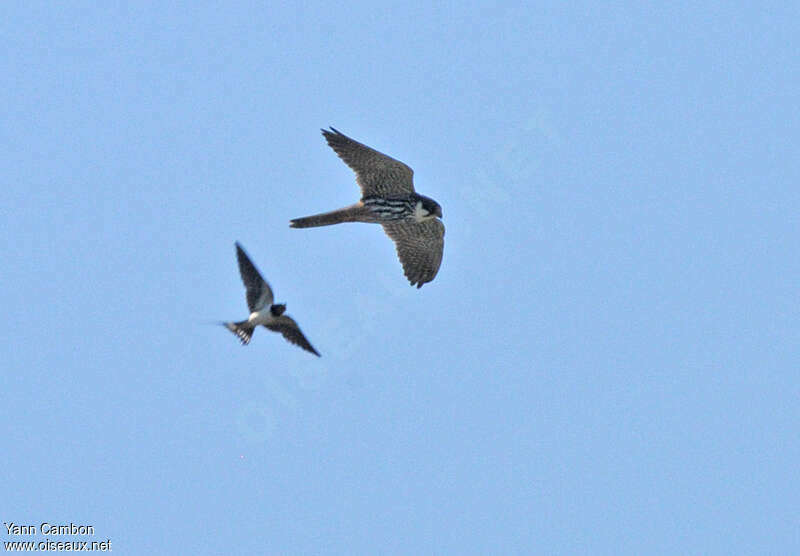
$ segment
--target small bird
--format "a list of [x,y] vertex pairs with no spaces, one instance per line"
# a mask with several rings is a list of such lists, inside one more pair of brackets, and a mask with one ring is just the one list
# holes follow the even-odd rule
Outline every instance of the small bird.
[[338,210],[292,220],[289,225],[294,228],[305,228],[331,225],[346,222],[381,223],[386,234],[395,242],[398,256],[409,282],[418,288],[434,279],[438,271],[442,260],[445,228],[440,219],[442,215],[441,206],[433,199],[416,193],[413,184],[413,170],[405,164],[360,143],[332,128],[321,131],[328,144],[337,154],[356,174],[356,180],[362,191],[362,198],[358,203]]
[[250,341],[255,328],[261,324],[272,331],[281,333],[286,340],[319,357],[320,355],[306,338],[295,321],[285,313],[286,304],[273,304],[273,293],[269,285],[263,278],[240,244],[236,242],[237,257],[240,274],[246,290],[246,298],[248,307],[251,313],[248,319],[238,322],[226,322],[220,323],[237,335],[243,345],[247,345]]

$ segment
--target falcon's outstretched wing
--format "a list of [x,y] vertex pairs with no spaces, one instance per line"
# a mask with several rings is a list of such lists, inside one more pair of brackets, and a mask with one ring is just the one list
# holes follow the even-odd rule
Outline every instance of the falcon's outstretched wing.
[[424,284],[433,280],[439,269],[442,260],[445,228],[442,222],[437,218],[432,218],[419,223],[409,220],[401,220],[382,223],[383,228],[389,237],[395,242],[397,253],[404,270],[405,275],[411,283],[419,288]]
[[355,172],[357,181],[362,190],[362,197],[376,196],[387,197],[404,196],[414,192],[413,179],[413,170],[405,164],[356,141],[348,137],[332,127],[331,130],[321,130],[328,144],[347,165]]

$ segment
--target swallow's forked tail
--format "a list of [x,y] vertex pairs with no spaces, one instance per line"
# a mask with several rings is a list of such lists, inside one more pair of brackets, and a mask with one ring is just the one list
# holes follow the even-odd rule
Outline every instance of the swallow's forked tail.
[[371,222],[371,212],[360,202],[353,205],[336,210],[306,217],[297,218],[290,221],[290,227],[297,228],[303,228],[324,226],[347,222]]
[[220,323],[236,335],[244,346],[250,342],[255,327],[246,320],[245,321],[235,322],[226,322]]

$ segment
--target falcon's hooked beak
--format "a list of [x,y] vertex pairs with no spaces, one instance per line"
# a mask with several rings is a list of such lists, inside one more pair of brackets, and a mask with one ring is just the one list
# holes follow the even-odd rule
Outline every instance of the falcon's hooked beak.
[[440,205],[437,205],[435,210],[434,215],[440,218],[442,218],[442,210]]

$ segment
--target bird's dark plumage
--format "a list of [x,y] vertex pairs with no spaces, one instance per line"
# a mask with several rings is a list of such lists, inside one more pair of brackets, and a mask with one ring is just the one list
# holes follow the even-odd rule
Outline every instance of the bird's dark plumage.
[[302,333],[297,324],[292,318],[285,315],[274,318],[274,321],[264,326],[271,330],[281,333],[286,340],[295,345],[318,356],[321,356],[313,347]]
[[246,296],[248,308],[252,312],[256,311],[262,308],[267,304],[271,304],[273,300],[273,293],[269,285],[262,277],[240,244],[236,242],[237,259],[241,278],[246,290]]
[[286,308],[285,304],[273,304],[273,293],[269,285],[263,278],[240,244],[236,242],[237,259],[241,277],[246,289],[246,296],[248,307],[251,312],[250,317],[246,320],[235,322],[227,322],[221,323],[239,338],[243,345],[247,345],[251,340],[254,330],[257,326],[262,325],[275,332],[279,332],[290,342],[320,357],[320,355],[303,334],[296,322],[290,317],[284,314]]

